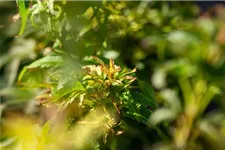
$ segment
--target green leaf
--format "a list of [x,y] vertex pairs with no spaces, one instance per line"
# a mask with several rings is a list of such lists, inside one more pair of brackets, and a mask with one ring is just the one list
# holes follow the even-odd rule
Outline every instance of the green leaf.
[[33,26],[36,27],[36,25],[34,21],[34,16],[44,11],[46,11],[47,8],[45,6],[41,1],[37,1],[37,4],[34,4],[30,10],[31,14],[31,17],[30,18]]
[[62,57],[61,56],[53,55],[49,55],[47,56],[42,58],[35,61],[31,64],[28,66],[24,67],[20,74],[18,78],[18,82],[20,83],[23,82],[23,84],[27,84],[30,88],[30,86],[36,87],[34,86],[45,86],[43,82],[45,76],[43,70],[37,69],[38,68],[42,68],[57,67],[62,65],[63,61]]
[[63,87],[57,90],[56,93],[53,93],[53,97],[52,100],[55,101],[59,100],[59,99],[68,94],[75,91],[82,91],[84,89],[82,84],[80,82],[76,81],[72,83],[70,82],[69,82],[64,85],[63,86]]
[[81,29],[79,33],[79,37],[81,37],[91,29],[91,25],[87,25],[85,26]]
[[116,137],[112,137],[111,146],[110,144],[111,150],[117,150],[117,141]]
[[157,106],[156,102],[151,100],[151,99],[146,98],[142,93],[136,92],[132,92],[132,97],[136,103],[137,107],[139,104],[139,111],[143,116],[148,117],[149,117],[149,114],[150,116],[152,110],[156,108]]
[[42,129],[42,138],[46,141],[47,141],[50,129],[50,125],[52,120],[48,120],[50,121],[46,122]]
[[210,86],[205,93],[200,101],[198,113],[198,115],[201,115],[205,110],[209,104],[211,100],[212,100],[215,95],[220,93],[220,89],[219,88],[214,86]]
[[188,106],[193,100],[194,102],[195,96],[192,89],[191,85],[188,79],[184,77],[181,77],[178,81],[180,85],[184,100],[184,106]]
[[36,148],[36,150],[41,150],[45,149],[46,145],[48,144],[50,135],[49,134],[51,124],[52,120],[49,120],[49,121],[45,123],[42,129],[41,135],[42,136],[38,137],[37,141],[38,140]]
[[61,65],[62,65],[63,61],[63,58],[61,56],[53,55],[49,55],[47,56],[42,58],[38,60],[37,60],[31,64],[27,67],[28,69],[33,68],[46,68],[53,67],[57,67]]
[[25,4],[25,0],[17,0],[17,6],[18,4],[19,11],[21,18],[22,21],[20,30],[19,35],[20,37],[22,35],[24,31],[26,26],[26,22],[29,14],[29,9],[26,8]]
[[100,150],[100,145],[98,141],[94,140],[95,141],[91,141],[90,148],[92,150]]
[[141,90],[143,94],[149,102],[149,104],[153,104],[154,101],[154,107],[156,108],[157,107],[157,103],[155,101],[154,93],[153,89],[150,84],[147,83],[143,81],[139,80],[138,80]]
[[43,70],[39,69],[28,69],[25,67],[22,71],[19,76],[19,83],[28,87],[45,87],[49,86],[45,83],[44,82],[46,75],[45,77],[45,72]]
[[20,73],[18,79],[19,84],[20,83],[26,71],[28,70],[27,67],[24,67]]

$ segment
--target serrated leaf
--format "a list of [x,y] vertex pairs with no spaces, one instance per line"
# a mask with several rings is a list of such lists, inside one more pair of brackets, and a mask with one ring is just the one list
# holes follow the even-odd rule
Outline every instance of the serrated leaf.
[[26,26],[26,22],[29,14],[29,9],[26,8],[25,4],[25,0],[17,0],[17,4],[19,9],[19,11],[21,18],[22,22],[21,20],[21,26],[19,34],[20,37],[22,35],[24,31]]
[[20,75],[19,79],[20,77],[19,83],[22,85],[24,85],[28,87],[48,87],[48,84],[44,83],[45,78],[46,76],[45,77],[45,72],[43,70],[39,69],[28,69],[26,70],[25,68],[25,71],[22,71],[22,75]]
[[94,56],[91,57],[98,62],[100,64],[105,67],[106,67],[105,63],[100,59],[98,57]]
[[137,104],[135,105],[140,104],[139,109],[140,112],[143,116],[148,117],[149,117],[149,114],[150,116],[152,110],[157,107],[155,106],[157,105],[156,102],[153,101],[147,98],[141,93],[136,92],[132,92],[132,96],[133,98],[136,103]]
[[53,97],[52,100],[55,101],[59,100],[59,99],[68,94],[75,91],[80,91],[84,89],[82,84],[80,82],[76,81],[72,83],[68,82],[67,84],[63,85],[63,87],[57,90],[56,93],[53,93]]
[[62,65],[63,61],[63,58],[60,56],[53,55],[49,55],[47,56],[42,58],[38,60],[37,60],[31,64],[27,67],[28,69],[33,68],[46,68],[53,67],[57,67],[61,65]]
[[[153,89],[150,85],[150,84],[147,83],[143,81],[139,80],[138,79],[140,87],[143,94],[147,99],[151,105],[152,103],[153,105],[154,100],[155,101]],[[153,107],[157,107],[157,103],[154,103],[155,106]]]
[[31,17],[30,18],[33,26],[36,27],[36,25],[34,21],[34,16],[37,14],[42,12],[46,10],[46,8],[41,1],[37,1],[37,4],[34,4],[30,10],[31,13]]
[[[63,62],[63,60],[61,56],[52,55],[48,55],[48,56],[42,58],[35,61],[28,66],[24,67],[22,71],[21,71],[19,75],[18,80],[19,83],[27,79],[22,79],[26,76],[28,80],[32,80],[31,79],[35,80],[35,77],[36,79],[37,80],[36,76],[41,76],[38,78],[45,75],[41,75],[38,71],[39,70],[33,70],[33,68],[43,68],[56,67],[60,66]],[[38,80],[41,82],[43,80]],[[34,73],[37,72],[36,74]],[[42,83],[38,83],[40,84]]]

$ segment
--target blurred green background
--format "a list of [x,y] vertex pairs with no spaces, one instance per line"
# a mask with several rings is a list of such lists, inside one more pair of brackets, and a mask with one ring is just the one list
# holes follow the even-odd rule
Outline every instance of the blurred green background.
[[[212,3],[200,2],[182,2],[134,1],[130,2],[104,1],[81,2],[75,1],[61,2],[55,0],[52,12],[49,5],[42,8],[38,5],[34,7],[34,3],[25,2],[32,10],[26,22],[26,26],[23,34],[18,36],[21,26],[21,20],[16,2],[0,1],[0,8],[0,80],[1,91],[0,96],[1,134],[0,143],[3,148],[10,146],[11,142],[2,126],[4,121],[15,116],[31,118],[42,125],[51,116],[52,110],[39,105],[34,97],[41,93],[39,89],[22,88],[17,79],[23,67],[38,59],[43,57],[55,50],[63,50],[78,60],[84,60],[89,56],[95,55],[107,62],[111,58],[120,66],[131,68],[137,67],[136,77],[152,85],[154,92],[154,98],[158,104],[157,108],[153,110],[149,120],[168,136],[168,139],[161,139],[155,130],[143,124],[127,119],[129,129],[117,138],[117,149],[187,149],[202,149],[223,150],[225,146],[225,52],[225,6],[223,2]],[[100,149],[109,149],[110,146],[102,144]],[[50,12],[54,15],[49,17]]]

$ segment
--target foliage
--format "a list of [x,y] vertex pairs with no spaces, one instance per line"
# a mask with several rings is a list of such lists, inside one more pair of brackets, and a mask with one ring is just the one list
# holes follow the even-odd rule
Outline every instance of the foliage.
[[[4,52],[8,49],[1,45],[4,49],[0,58],[1,75],[6,73],[6,78],[2,78],[1,91],[1,104],[0,111],[3,116],[1,123],[3,135],[0,139],[1,148],[8,149],[144,149],[221,149],[225,147],[222,140],[225,136],[224,129],[224,92],[225,88],[224,21],[224,7],[218,5],[211,16],[210,11],[203,15],[199,13],[200,9],[192,2],[150,2],[146,1],[126,2],[101,1],[91,2],[84,1],[80,2],[47,0],[41,1],[28,1],[18,0],[17,5],[21,19],[21,25],[18,21],[10,24],[21,27],[15,29],[11,26],[7,28],[16,32],[11,35],[2,32],[1,38],[5,38],[20,35],[16,38],[12,38],[11,45],[5,39],[5,45],[10,45],[9,53]],[[19,119],[20,114],[26,115],[25,119]],[[17,115],[12,117],[13,109]]]

